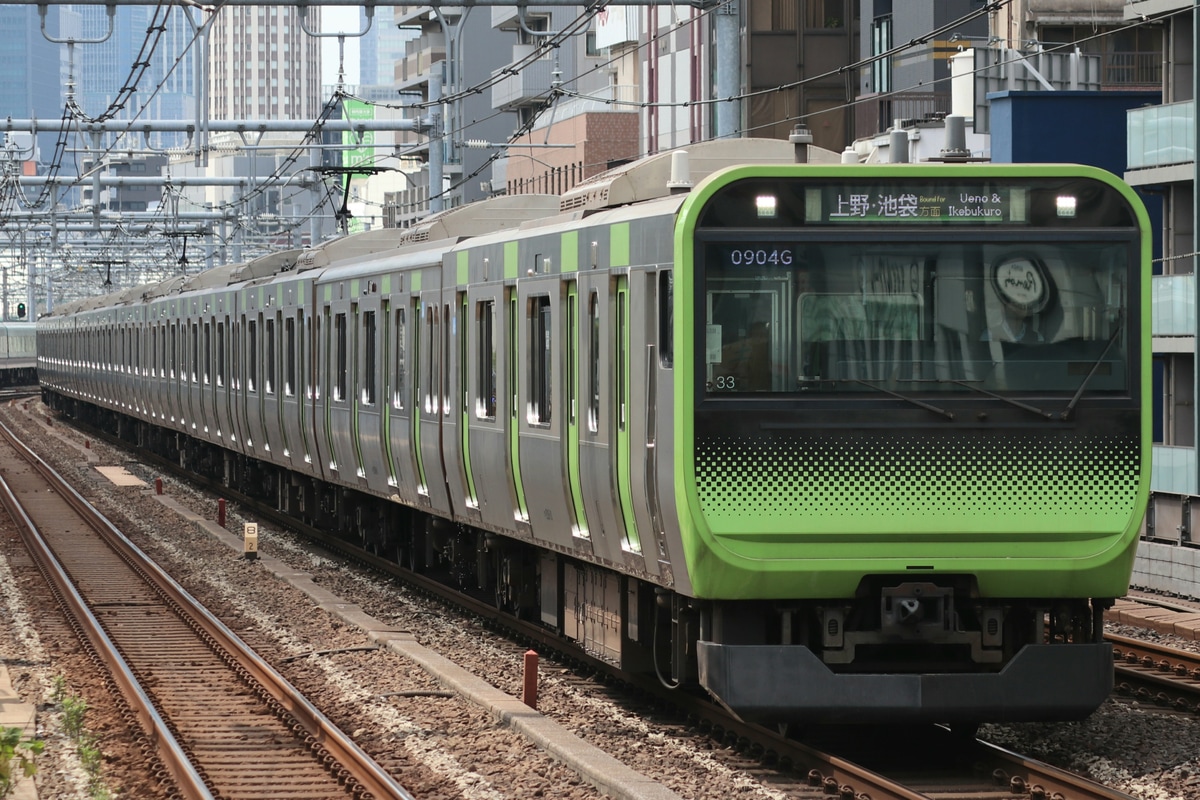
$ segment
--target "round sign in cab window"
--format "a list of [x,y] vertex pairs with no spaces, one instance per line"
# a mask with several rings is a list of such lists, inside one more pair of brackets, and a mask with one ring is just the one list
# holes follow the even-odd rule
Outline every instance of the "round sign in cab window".
[[1050,284],[1043,265],[1033,258],[1026,256],[1012,256],[1005,258],[996,264],[993,270],[993,281],[997,292],[1003,301],[1014,308],[1026,314],[1038,313],[1044,309],[1050,297]]

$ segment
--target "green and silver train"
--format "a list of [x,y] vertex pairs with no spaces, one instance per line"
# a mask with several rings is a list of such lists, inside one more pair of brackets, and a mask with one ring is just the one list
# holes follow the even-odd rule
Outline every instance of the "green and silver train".
[[1067,165],[922,164],[885,166],[796,164],[791,144],[764,140],[697,144],[608,172],[561,196],[507,196],[438,214],[416,229],[374,231],[64,307],[38,321],[38,370],[49,405],[108,427],[397,561],[555,630],[597,657],[632,671],[656,671],[667,685],[699,685],[745,719],[764,723],[1069,719],[1088,715],[1112,688],[1112,649],[1101,640],[1103,610],[1126,592],[1149,485],[1149,247],[1147,214],[1131,189],[1101,169]]

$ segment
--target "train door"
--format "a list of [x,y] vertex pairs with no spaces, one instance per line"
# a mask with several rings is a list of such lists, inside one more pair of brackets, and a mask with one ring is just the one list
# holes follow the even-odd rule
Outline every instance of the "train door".
[[664,530],[658,488],[658,459],[660,455],[670,465],[670,450],[660,451],[657,446],[660,403],[667,402],[659,395],[659,344],[660,328],[659,273],[647,271],[632,271],[629,278],[628,309],[628,360],[629,366],[627,427],[629,435],[629,485],[637,502],[632,504],[631,512],[639,539],[637,566],[654,574],[658,574],[660,554],[665,552],[665,543],[660,539]]
[[181,320],[182,369],[184,373],[184,385],[183,404],[186,430],[193,435],[200,435],[203,431],[199,417],[199,395],[200,391],[199,374],[199,358],[200,324],[197,319],[185,315]]
[[240,326],[236,316],[226,315],[213,321],[213,342],[214,352],[212,378],[215,402],[215,417],[218,437],[226,446],[241,447],[241,442],[234,420],[235,396],[237,392],[237,371],[231,369],[230,356],[230,342],[236,343],[237,330]]
[[518,282],[518,353],[521,360],[518,372],[518,420],[520,476],[534,537],[564,547],[574,549],[574,539],[571,529],[572,515],[564,475],[564,459],[563,425],[561,360],[562,342],[562,302],[560,296],[560,275],[545,276]]
[[269,314],[265,319],[264,338],[264,385],[265,401],[263,405],[263,424],[266,431],[265,446],[270,451],[273,462],[287,464],[288,450],[287,430],[285,422],[280,364],[280,333],[283,328],[283,312],[277,309],[273,314]]
[[506,376],[507,351],[501,346],[504,330],[504,286],[499,283],[472,286],[466,296],[466,315],[470,328],[463,333],[467,352],[465,374],[467,388],[463,408],[464,450],[467,454],[472,498],[483,522],[495,528],[513,531],[515,502],[513,483],[508,470],[494,467],[509,462],[508,420],[511,401],[508,395]]
[[263,423],[265,396],[263,382],[262,344],[264,317],[261,312],[251,309],[244,317],[244,327],[240,334],[243,372],[243,384],[238,394],[240,401],[237,410],[237,421],[246,451],[258,457],[269,456],[269,445]]
[[282,371],[282,387],[281,398],[284,420],[284,460],[294,469],[303,470],[308,462],[309,451],[307,446],[304,410],[306,405],[306,385],[304,381],[305,323],[303,309],[289,308],[283,314]]
[[421,485],[433,509],[449,516],[452,511],[443,455],[444,417],[450,413],[448,393],[449,377],[447,373],[446,352],[450,342],[449,321],[444,317],[449,308],[442,309],[440,287],[421,291],[420,368],[418,378],[419,401],[417,438],[422,472]]
[[322,469],[335,474],[344,482],[353,482],[356,474],[356,464],[353,456],[352,433],[352,408],[350,400],[352,369],[350,343],[352,332],[352,315],[357,313],[357,304],[327,305],[322,310],[323,354],[317,382],[323,384],[323,395],[317,404],[321,412],[321,436],[318,447],[322,454]]
[[630,466],[633,459],[642,455],[633,448],[631,434],[631,419],[634,412],[632,403],[631,342],[631,330],[629,280],[628,275],[620,275],[616,281],[616,301],[614,305],[614,348],[615,432],[617,476],[617,485],[625,533],[621,548],[628,553],[641,554],[642,548],[635,518]]
[[216,321],[215,317],[202,318],[201,327],[202,338],[200,358],[202,380],[201,385],[199,414],[205,438],[210,440],[222,438],[226,432],[221,429],[217,414],[216,385],[214,370],[214,342]]
[[580,402],[582,340],[583,336],[578,280],[571,280],[566,283],[565,338],[564,346],[566,358],[564,381],[565,395],[564,410],[566,414],[566,479],[571,498],[570,506],[573,518],[572,533],[579,540],[591,541],[590,533],[581,481],[581,422],[584,410]]
[[621,562],[620,543],[625,536],[616,486],[616,458],[613,439],[615,406],[614,401],[612,364],[613,336],[611,277],[607,271],[581,273],[579,280],[580,308],[580,366],[581,376],[579,427],[579,479],[592,546],[597,557]]
[[[384,462],[389,472],[388,482],[390,493],[395,494],[404,504],[415,506],[419,504],[417,486],[421,482],[413,444],[416,421],[412,373],[412,356],[413,344],[416,340],[411,327],[414,321],[419,320],[418,305],[405,293],[397,292],[383,299],[379,318],[383,324],[381,360],[384,385],[382,396],[385,400],[382,445]],[[398,279],[394,285],[401,285]]]
[[447,412],[443,416],[443,450],[446,466],[446,476],[452,515],[476,524],[480,519],[478,498],[470,463],[470,432],[469,418],[471,411],[469,366],[472,357],[468,351],[472,326],[469,320],[470,310],[467,292],[459,291],[453,294],[453,305],[443,306],[444,320],[450,324],[446,340],[445,395],[448,401]]
[[362,295],[359,303],[355,331],[354,353],[356,377],[354,399],[354,433],[352,440],[359,478],[365,478],[371,490],[391,493],[387,483],[391,469],[385,464],[383,450],[376,444],[384,440],[383,411],[387,401],[380,384],[383,346],[381,341],[383,308],[377,282],[373,278],[369,283],[368,291]]

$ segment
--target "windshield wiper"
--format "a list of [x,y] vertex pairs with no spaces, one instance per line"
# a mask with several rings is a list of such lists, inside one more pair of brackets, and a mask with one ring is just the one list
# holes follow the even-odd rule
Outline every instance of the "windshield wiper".
[[899,399],[903,400],[911,404],[940,415],[950,420],[956,419],[954,413],[950,411],[897,392],[893,391],[874,383],[859,379],[851,378],[849,382],[857,383]]
[[961,386],[978,393],[1001,401],[1039,416],[1045,419],[1054,419],[1053,414],[1037,407],[972,385],[966,381],[958,380],[939,380],[940,383],[949,383]]
[[1089,382],[1103,362],[1105,357],[1114,344],[1123,328],[1122,324],[1122,315],[1118,315],[1114,329],[1104,349],[1093,363],[1087,374],[1080,383],[1078,388],[1068,404],[1059,415],[1060,419],[1067,420],[1076,406]]

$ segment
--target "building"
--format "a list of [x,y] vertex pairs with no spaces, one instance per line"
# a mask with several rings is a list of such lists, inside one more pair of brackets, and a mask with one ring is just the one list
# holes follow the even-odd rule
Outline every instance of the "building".
[[[118,6],[113,15],[103,6],[79,5],[73,7],[80,20],[82,45],[75,47],[74,86],[76,104],[87,118],[175,120],[196,118],[196,75],[199,56],[188,48],[194,34],[184,11],[148,6]],[[169,148],[185,144],[185,134],[157,132],[145,140],[126,143],[127,147]]]
[[1195,92],[1197,69],[1193,24],[1194,4],[1183,0],[1141,0],[1124,4],[1125,24],[1134,23],[1163,35],[1166,68],[1161,76],[1162,103],[1128,111],[1129,167],[1124,177],[1130,184],[1160,194],[1163,199],[1163,258],[1155,265],[1153,326],[1155,399],[1153,481],[1154,503],[1148,526],[1152,538],[1177,541],[1200,535],[1200,505],[1191,501],[1200,491],[1197,463],[1197,422],[1196,317],[1197,187]]
[[[42,33],[38,7],[34,5],[0,5],[0,29],[5,33],[0,39],[0,116],[18,119],[31,118],[56,121],[64,117],[64,87],[68,81],[65,48],[47,39]],[[44,6],[46,32],[55,39],[78,35],[78,16],[60,6]],[[49,133],[37,135],[36,151],[27,139],[17,144],[22,151],[18,155],[22,162],[45,165],[53,156],[57,135]]]
[[229,120],[293,119],[317,119],[322,111],[320,52],[320,40],[307,32],[320,30],[320,6],[304,7],[304,15],[297,6],[222,6],[217,11],[209,42],[210,73],[208,105],[211,118]]
[[[403,58],[394,65],[394,86],[397,100],[410,107],[410,118],[437,115],[436,125],[443,135],[436,141],[424,132],[399,135],[397,153],[402,162],[415,159],[425,165],[417,172],[409,174],[408,189],[387,192],[383,210],[385,224],[404,228],[432,212],[485,198],[491,194],[491,164],[497,155],[492,149],[466,147],[467,140],[490,143],[507,141],[516,128],[512,115],[494,113],[488,91],[495,71],[508,64],[512,53],[512,37],[494,29],[488,7],[438,7],[415,5],[396,8],[395,24],[409,31],[412,38],[406,42]],[[441,187],[431,187],[430,159],[440,161]],[[444,102],[429,104],[434,97]]]

